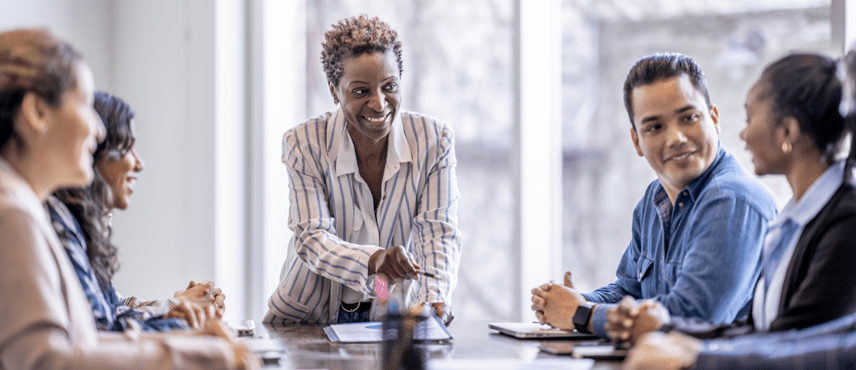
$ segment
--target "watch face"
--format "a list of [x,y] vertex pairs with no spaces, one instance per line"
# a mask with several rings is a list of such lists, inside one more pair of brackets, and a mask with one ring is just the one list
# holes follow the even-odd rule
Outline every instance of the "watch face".
[[581,332],[588,332],[587,328],[590,318],[592,310],[593,304],[582,304],[577,307],[573,318],[573,322],[576,329]]
[[574,324],[578,324],[582,323],[581,319],[584,319],[587,315],[586,316],[584,310],[581,306],[576,309],[573,319]]

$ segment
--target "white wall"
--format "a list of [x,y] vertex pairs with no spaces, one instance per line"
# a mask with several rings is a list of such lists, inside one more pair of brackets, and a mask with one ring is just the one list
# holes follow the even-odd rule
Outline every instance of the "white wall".
[[248,317],[261,318],[267,310],[266,301],[278,286],[281,269],[286,258],[288,241],[293,235],[287,227],[288,185],[286,169],[281,160],[281,145],[283,132],[307,118],[302,114],[306,105],[306,30],[305,1],[258,0],[251,3],[251,27],[250,100],[251,134],[249,142],[251,197],[249,228],[251,250],[250,265],[255,267],[249,276]]
[[[853,1],[839,0],[833,0],[833,13],[840,11],[839,18],[843,18],[844,28],[843,32],[837,31],[834,27],[833,32],[833,37],[843,38],[843,47],[844,52],[850,51],[856,43],[856,5]],[[843,37],[840,34],[843,33]]]
[[[173,291],[184,287],[189,280],[213,280],[227,292],[227,319],[245,318],[246,225],[245,156],[246,125],[244,69],[241,63],[244,57],[243,14],[240,1],[176,0],[145,0],[115,2],[115,93],[128,101],[136,110],[137,147],[146,164],[137,184],[131,208],[114,216],[114,239],[122,254],[122,267],[115,279],[115,286],[122,292],[152,298],[171,296]],[[224,25],[227,34],[214,32],[217,24]]]
[[69,41],[83,54],[93,71],[97,88],[102,89],[110,89],[114,87],[111,68],[112,56],[108,47],[111,43],[112,6],[113,2],[109,0],[86,0],[78,2],[63,0],[29,0],[25,1],[9,0],[0,0],[0,30],[6,30],[23,27],[46,27],[62,38]]
[[[137,148],[145,162],[129,210],[115,212],[113,241],[119,248],[122,266],[113,281],[120,292],[149,299],[171,297],[174,291],[185,287],[189,280],[212,280],[227,293],[227,319],[260,318],[269,289],[256,288],[249,294],[249,274],[254,274],[253,284],[268,287],[273,283],[260,280],[261,272],[248,268],[248,228],[249,218],[248,187],[259,178],[250,178],[248,144],[248,43],[248,7],[260,3],[237,0],[153,0],[129,1],[107,0],[0,0],[0,29],[23,27],[47,27],[77,47],[84,55],[94,71],[97,89],[110,92],[126,100],[136,112]],[[265,229],[266,236],[253,240],[263,245],[282,239],[283,217],[268,217],[283,210],[272,209],[287,203],[277,197],[260,216],[271,226]],[[275,151],[284,128],[265,128],[265,154],[263,169],[274,168],[279,156]],[[285,188],[277,172],[265,178],[265,194]],[[259,120],[282,119],[282,108],[273,101]],[[272,2],[270,9],[293,17],[292,2],[287,8]],[[271,266],[270,255],[263,252],[252,262]],[[267,94],[274,98],[283,97],[268,91],[257,91],[259,99]],[[268,43],[275,43],[278,37],[270,37]],[[272,83],[269,88],[283,89]]]
[[[524,321],[531,320],[531,288],[560,276],[559,265],[561,258],[561,205],[556,200],[561,198],[562,148],[560,135],[549,135],[561,131],[561,3],[557,0],[535,2],[519,0],[517,6],[519,11],[518,24],[519,97],[517,150],[519,161],[519,247],[519,278],[517,319]],[[524,165],[538,162],[540,166]]]

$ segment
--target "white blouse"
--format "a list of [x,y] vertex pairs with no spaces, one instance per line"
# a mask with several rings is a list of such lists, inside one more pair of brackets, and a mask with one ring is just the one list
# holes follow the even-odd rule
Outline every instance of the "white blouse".
[[[309,120],[285,133],[283,140],[283,161],[288,170],[290,195],[289,226],[294,235],[279,286],[268,301],[269,310],[263,321],[271,323],[290,322],[336,322],[340,302],[344,299],[348,302],[373,295],[372,276],[368,275],[368,260],[375,251],[400,245],[411,254],[422,269],[436,277],[419,276],[409,298],[418,303],[443,302],[450,307],[457,279],[461,248],[461,236],[457,226],[457,205],[459,197],[455,167],[454,134],[446,123],[421,114],[401,111],[392,123],[379,203],[375,211],[371,191],[359,174],[355,151],[343,112],[337,110]],[[376,300],[370,313],[373,320],[379,319]]]

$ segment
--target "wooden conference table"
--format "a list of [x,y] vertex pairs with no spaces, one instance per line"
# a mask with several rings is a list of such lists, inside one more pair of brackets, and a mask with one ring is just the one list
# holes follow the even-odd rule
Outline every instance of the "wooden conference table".
[[[323,330],[324,325],[306,324],[296,324],[284,326],[264,324],[262,328],[257,328],[256,336],[267,337],[281,340],[288,351],[278,366],[271,368],[296,369],[319,369],[340,370],[363,369],[381,369],[383,365],[381,359],[382,343],[355,343],[343,344],[329,341]],[[543,341],[575,343],[570,340],[547,339],[541,340],[523,340],[510,337],[489,329],[486,321],[456,321],[447,328],[454,338],[451,342],[425,344],[430,359],[483,360],[507,359],[512,360],[530,360],[537,357],[553,358],[558,357],[538,350],[538,346]],[[593,369],[620,369],[621,361],[597,361]]]

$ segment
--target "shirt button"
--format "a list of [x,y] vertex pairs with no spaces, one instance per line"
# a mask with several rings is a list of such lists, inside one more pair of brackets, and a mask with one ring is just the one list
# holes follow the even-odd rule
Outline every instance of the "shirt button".
[[684,206],[684,202],[679,202],[678,205],[680,207]]

